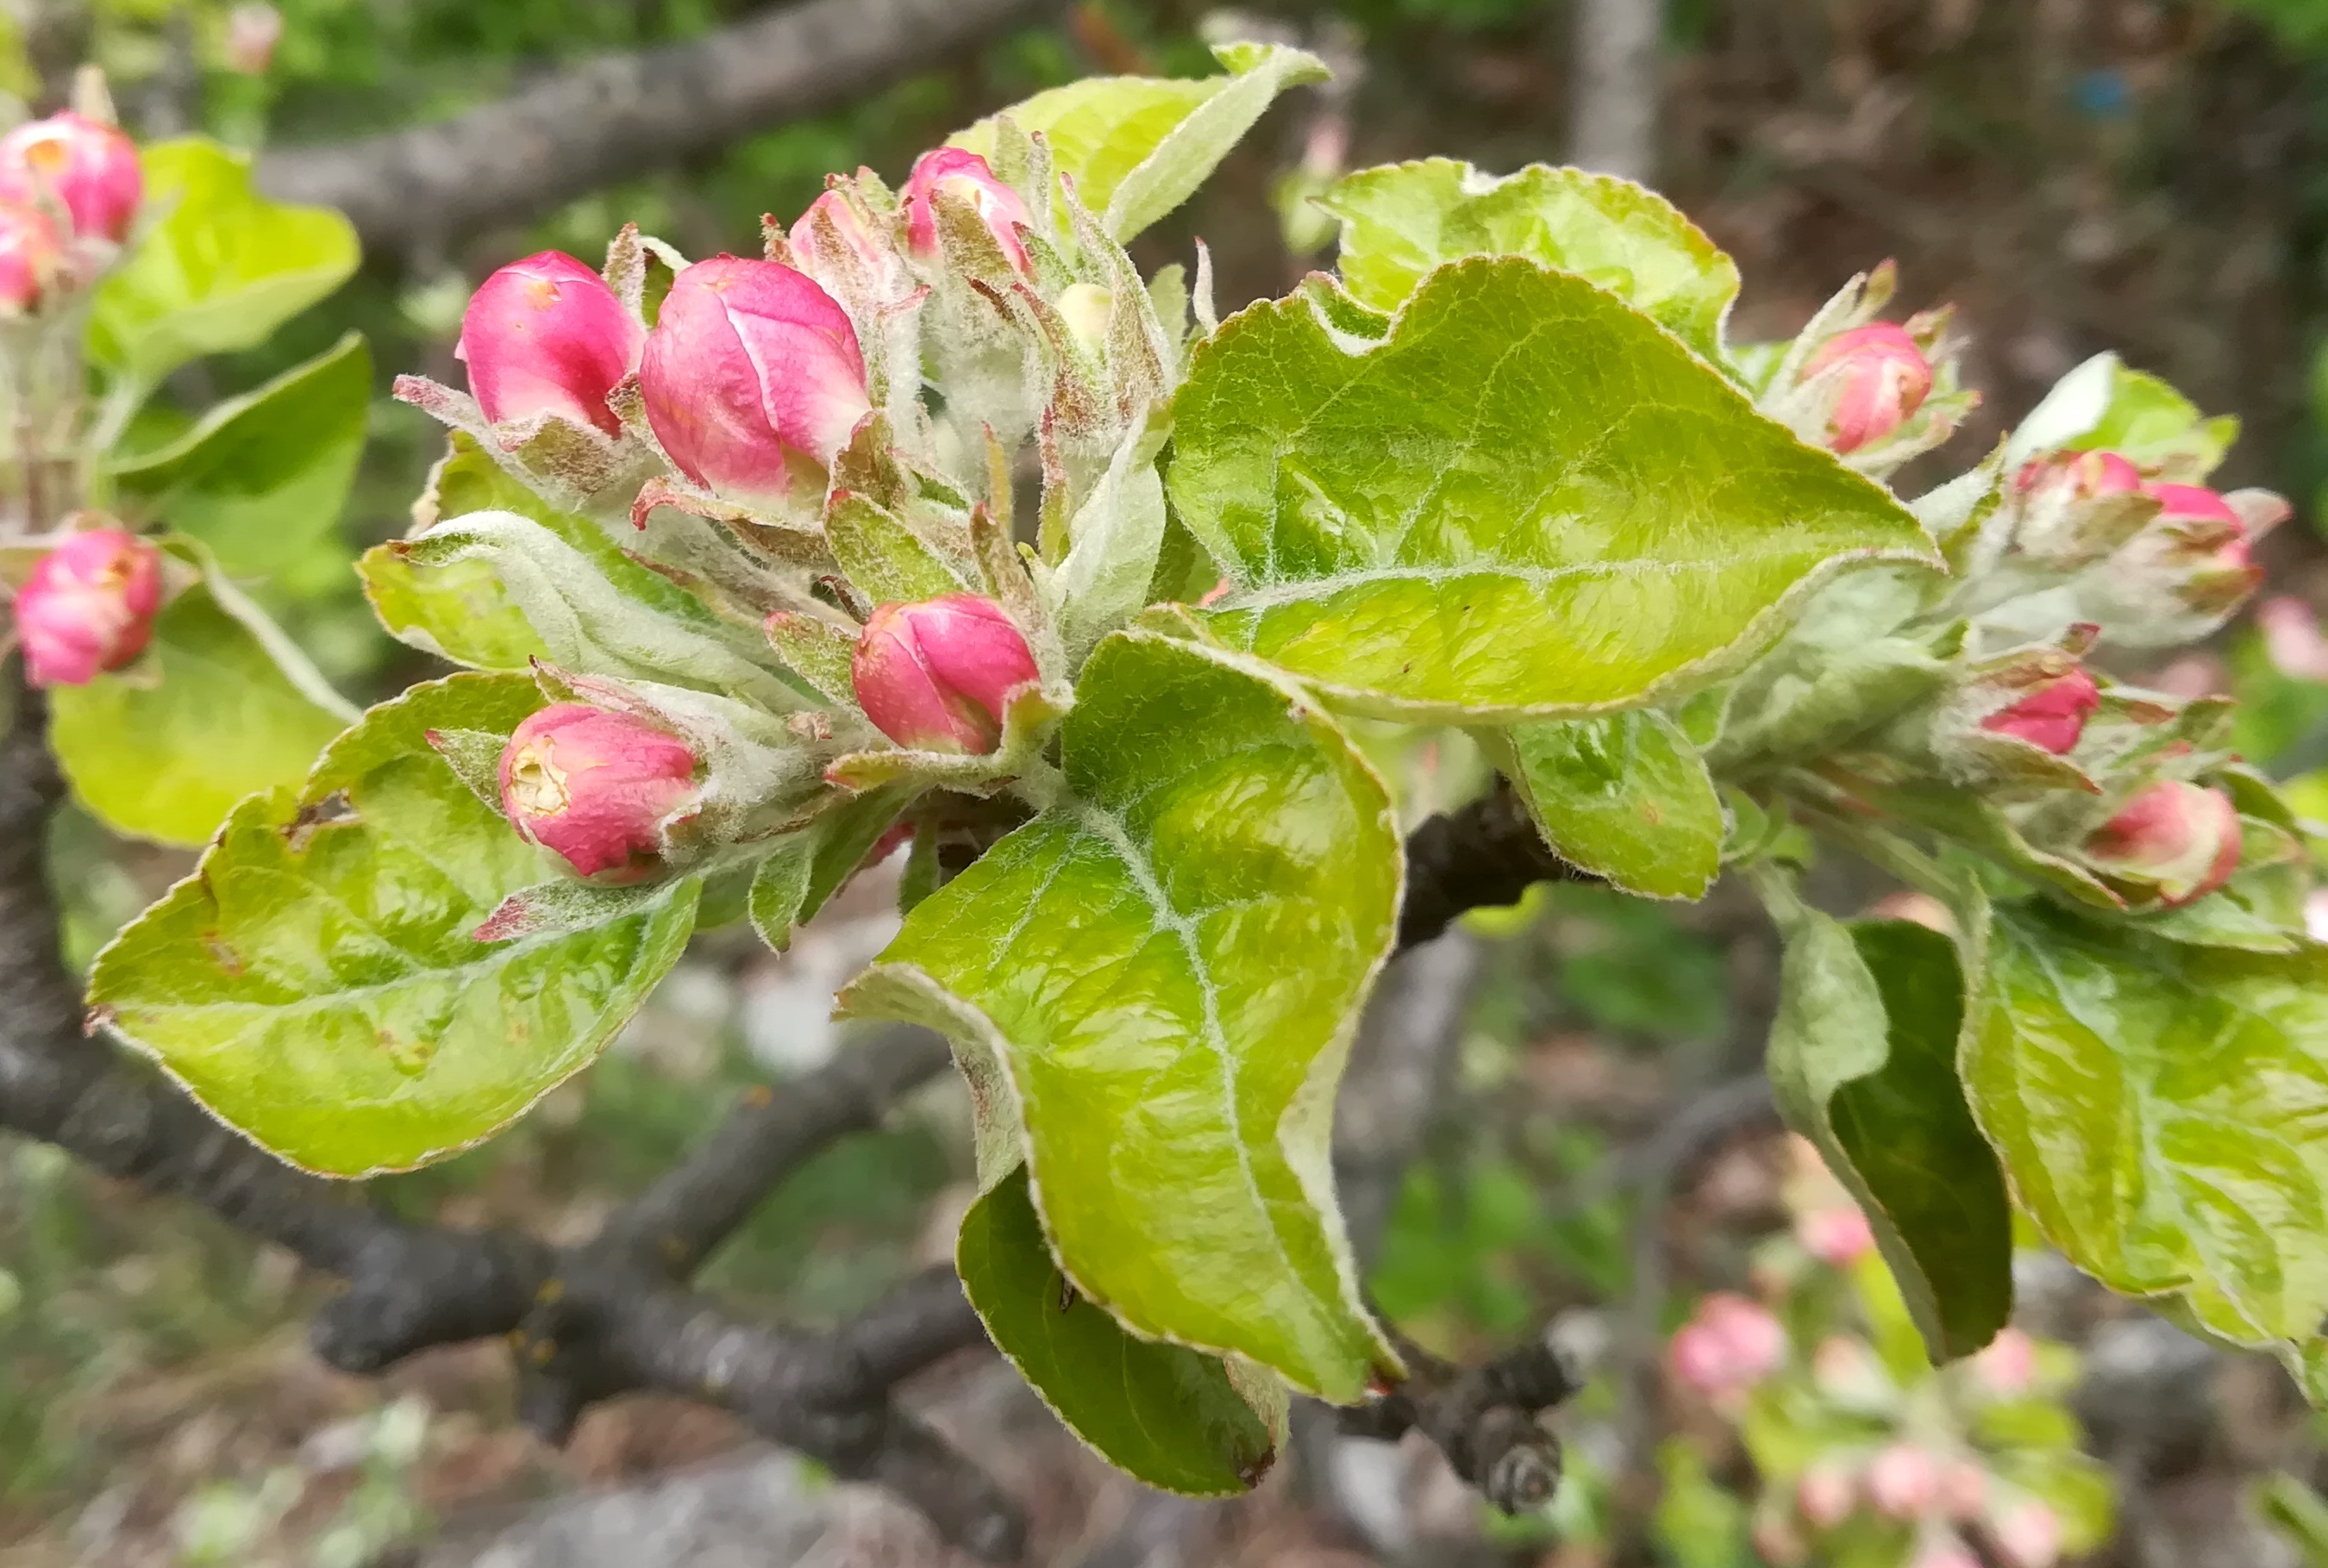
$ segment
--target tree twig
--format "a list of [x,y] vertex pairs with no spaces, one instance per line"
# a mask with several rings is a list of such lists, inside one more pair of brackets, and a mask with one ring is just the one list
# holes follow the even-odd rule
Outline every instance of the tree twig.
[[591,60],[454,118],[337,145],[271,150],[258,164],[258,183],[278,198],[336,207],[350,217],[368,249],[427,254],[490,224],[521,223],[615,182],[714,153],[759,130],[843,107],[884,86],[959,56],[967,48],[1061,9],[1061,0],[810,0],[746,19],[696,40]]

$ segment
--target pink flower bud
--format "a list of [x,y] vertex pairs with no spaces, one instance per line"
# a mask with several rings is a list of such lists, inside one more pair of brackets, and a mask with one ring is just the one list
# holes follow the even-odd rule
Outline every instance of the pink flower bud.
[[2035,1385],[2038,1371],[2036,1341],[2018,1328],[2007,1326],[1982,1350],[1971,1358],[1969,1365],[1981,1385],[1990,1393],[2000,1397],[2014,1397],[2028,1393]]
[[1908,1442],[1895,1442],[1883,1449],[1870,1464],[1867,1475],[1868,1496],[1880,1511],[1896,1519],[1908,1520],[1918,1519],[1931,1510],[1938,1496],[1939,1469],[1932,1456],[1920,1447]]
[[1924,1546],[1911,1562],[1910,1568],[1984,1568],[1979,1561],[1962,1542],[1952,1537],[1941,1537]]
[[1942,1474],[1939,1500],[1942,1510],[1955,1519],[1972,1519],[1980,1513],[1988,1490],[1988,1476],[1980,1464],[1970,1459],[1958,1459],[1948,1463]]
[[2305,917],[2307,935],[2315,942],[2328,943],[2328,888],[2320,888],[2308,895],[2305,906]]
[[1032,267],[1018,229],[1033,225],[1030,211],[1018,192],[1000,180],[983,157],[962,148],[940,148],[923,154],[915,164],[903,192],[909,247],[924,259],[936,259],[940,250],[937,217],[932,196],[941,191],[972,206],[1011,266],[1024,276]]
[[976,595],[958,592],[919,603],[880,605],[862,629],[851,669],[855,692],[870,722],[902,746],[968,755],[992,752],[1000,744],[1006,701],[1016,689],[1040,679],[1024,636],[998,604]]
[[577,874],[612,883],[633,882],[652,875],[659,865],[662,823],[696,795],[697,756],[681,739],[641,719],[569,701],[540,709],[517,727],[499,762],[502,799],[508,818],[526,838],[564,858]]
[[1846,455],[1892,434],[1920,406],[1933,387],[1933,369],[1910,333],[1897,324],[1876,322],[1840,333],[1825,343],[1804,367],[1807,378],[1839,368],[1835,400],[1828,418],[1829,446],[1835,453]]
[[2062,1532],[2059,1516],[2042,1501],[2028,1499],[2008,1507],[1995,1520],[1992,1532],[1996,1547],[2008,1568],[2053,1568],[2060,1557]]
[[723,256],[690,266],[679,275],[662,305],[639,369],[649,423],[671,461],[693,482],[738,502],[774,503],[793,489],[795,465],[827,465],[869,409],[864,363],[853,327],[842,307],[808,276],[783,264]]
[[2015,702],[1986,717],[1981,723],[1985,730],[2014,737],[2056,756],[2071,752],[2081,737],[2087,719],[2099,705],[2098,686],[2091,675],[2080,666],[2067,674],[2039,684]]
[[1808,1211],[1798,1216],[1795,1226],[1798,1240],[1811,1255],[1832,1267],[1846,1268],[1874,1248],[1874,1235],[1865,1214],[1854,1204]]
[[855,209],[837,191],[827,191],[808,207],[789,230],[790,244],[796,258],[804,260],[814,254],[814,237],[821,220],[831,224],[832,230],[868,268],[878,273],[887,267],[890,253],[864,225]]
[[2175,484],[2157,484],[2147,486],[2147,493],[2160,503],[2160,517],[2169,521],[2201,521],[2228,523],[2245,531],[2241,518],[2219,492],[2201,486]]
[[1787,1348],[1785,1331],[1775,1317],[1757,1302],[1734,1293],[1718,1291],[1704,1298],[1691,1321],[1675,1333],[1668,1347],[1673,1372],[1686,1385],[1716,1400],[1727,1400],[1760,1384],[1783,1366]]
[[228,69],[239,74],[257,76],[267,73],[284,30],[283,16],[274,5],[260,1],[237,5],[228,13],[223,51]]
[[2293,679],[2328,683],[2328,636],[2323,636],[2317,614],[2304,600],[2284,594],[2263,601],[2255,607],[2255,617],[2268,658],[2280,673]]
[[1857,1504],[1857,1485],[1853,1469],[1837,1461],[1824,1460],[1814,1463],[1801,1477],[1797,1487],[1797,1504],[1805,1519],[1819,1529],[1833,1529],[1849,1517]]
[[155,547],[124,530],[108,529],[74,533],[41,559],[14,600],[16,632],[24,652],[29,682],[37,687],[86,684],[99,673],[122,669],[146,647],[162,592],[160,557]]
[[2139,469],[2122,455],[2109,451],[2088,451],[2059,454],[2051,457],[2033,459],[2024,465],[2016,476],[2016,486],[2023,492],[2060,485],[2078,499],[2091,499],[2107,495],[2138,492],[2144,485]]
[[35,203],[46,191],[65,206],[77,235],[122,241],[144,197],[143,177],[135,144],[117,127],[68,111],[19,126],[0,140],[0,198]]
[[644,330],[596,270],[563,252],[545,251],[498,269],[476,290],[465,312],[456,355],[465,362],[472,391],[487,420],[497,424],[549,413],[616,436],[621,426],[605,399],[638,362]]
[[53,282],[64,261],[64,242],[49,214],[22,202],[0,199],[0,314],[23,314],[34,308]]
[[2085,855],[2105,876],[2115,875],[2156,886],[2160,906],[2170,907],[2191,902],[2221,887],[2238,869],[2241,853],[2241,831],[2235,806],[2223,792],[2179,780],[2160,780],[2141,790],[2085,842]]

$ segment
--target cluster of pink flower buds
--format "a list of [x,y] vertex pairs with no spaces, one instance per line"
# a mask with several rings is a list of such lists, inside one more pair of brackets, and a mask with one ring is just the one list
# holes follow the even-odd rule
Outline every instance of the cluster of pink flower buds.
[[542,709],[528,718],[511,737],[499,763],[499,778],[504,812],[525,838],[563,858],[578,875],[614,885],[642,880],[660,869],[662,825],[698,795],[698,756],[682,740],[643,719],[568,701]]
[[2105,879],[2151,894],[2159,907],[2172,907],[2195,900],[2220,887],[2237,871],[2242,854],[2242,831],[2235,805],[2221,790],[2167,778],[2144,786],[2084,841],[2083,857]]
[[466,364],[470,387],[486,420],[497,424],[548,414],[616,435],[620,426],[607,397],[638,364],[645,330],[595,269],[562,251],[544,251],[499,268],[475,292],[465,311],[456,356]]
[[1019,230],[1032,227],[1032,216],[1021,196],[996,175],[984,158],[974,153],[956,148],[937,148],[917,158],[903,191],[908,247],[923,260],[936,260],[942,249],[935,197],[941,194],[971,206],[1009,265],[1021,275],[1030,275],[1032,265]]
[[920,603],[880,605],[863,627],[854,657],[851,680],[859,703],[874,726],[903,746],[949,753],[986,754],[998,748],[1008,700],[1016,690],[1040,678],[1025,638],[1000,606],[979,596],[959,592]]
[[1881,320],[1838,333],[1822,344],[1804,366],[1806,380],[1832,375],[1835,386],[1827,418],[1827,446],[1838,455],[1849,455],[1893,434],[1920,408],[1934,388],[1934,368],[1906,327]]
[[1732,1402],[1775,1374],[1786,1362],[1788,1345],[1785,1330],[1774,1315],[1753,1300],[1731,1292],[1715,1292],[1704,1297],[1692,1319],[1673,1335],[1667,1351],[1672,1370],[1682,1384],[1719,1404]]
[[100,673],[125,668],[148,645],[163,588],[159,551],[146,540],[117,528],[76,532],[41,559],[13,601],[15,631],[25,655],[28,681],[36,687],[85,684]]
[[2068,755],[2078,744],[2089,718],[2099,705],[2099,689],[2092,675],[2081,667],[2064,675],[2042,681],[2020,698],[1981,720],[1983,729],[2021,739],[2055,756]]

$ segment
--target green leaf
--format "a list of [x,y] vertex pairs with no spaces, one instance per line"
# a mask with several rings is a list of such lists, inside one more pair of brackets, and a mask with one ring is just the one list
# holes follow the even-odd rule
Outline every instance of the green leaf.
[[1509,731],[1516,782],[1547,843],[1567,861],[1598,874],[1625,891],[1653,898],[1701,898],[1719,871],[1727,823],[1720,799],[1702,758],[1669,717],[1653,709],[1592,718],[1519,724]]
[[117,510],[133,521],[159,519],[210,545],[229,570],[256,574],[277,572],[329,532],[340,515],[362,449],[371,384],[371,357],[361,335],[351,332],[333,350],[281,375],[249,394],[218,405],[183,436],[157,451],[115,462],[109,466]]
[[969,583],[937,551],[893,513],[863,495],[836,492],[826,507],[825,524],[827,538],[834,557],[851,583],[877,604],[917,602],[966,590]]
[[1220,638],[1287,668],[1355,710],[1410,720],[1575,715],[1656,700],[1725,674],[1783,631],[1794,606],[1843,562],[1860,558],[1935,560],[1921,528],[1888,493],[1755,413],[1737,390],[1655,324],[1584,280],[1515,258],[1455,262],[1431,274],[1378,342],[1348,329],[1357,305],[1328,285],[1243,311],[1197,350],[1177,401],[1170,493],[1178,512],[1237,586],[1206,617]]
[[1741,287],[1737,266],[1700,230],[1665,199],[1627,180],[1572,168],[1535,164],[1500,179],[1453,160],[1439,158],[1358,171],[1341,179],[1319,201],[1343,223],[1339,272],[1353,296],[1370,307],[1390,311],[1406,298],[1424,276],[1444,262],[1482,254],[1521,256],[1586,277],[1660,324],[1710,361],[1722,360],[1723,321]]
[[191,359],[257,346],[287,320],[334,291],[354,271],[360,258],[358,240],[349,221],[333,210],[277,203],[258,193],[251,182],[249,158],[205,139],[189,138],[152,144],[141,150],[148,211],[163,214],[96,291],[90,325],[92,356],[143,390]]
[[1022,1167],[979,1198],[962,1220],[956,1245],[957,1266],[967,1295],[996,1345],[1068,1427],[1110,1462],[1149,1485],[1187,1496],[1227,1496],[1249,1490],[1275,1459],[1275,1441],[1269,1424],[1244,1396],[1221,1360],[1184,1347],[1140,1340],[1067,1284],[1046,1244]]
[[1300,1388],[1347,1404],[1396,1359],[1362,1306],[1328,1173],[1332,1096],[1363,996],[1392,944],[1401,880],[1397,826],[1385,786],[1346,738],[1298,688],[1267,667],[1203,645],[1132,631],[1110,636],[1088,662],[1063,729],[1064,794],[920,905],[881,960],[843,995],[845,1009],[925,1022],[953,1036],[981,1108],[981,1170],[990,1184],[1024,1155],[1045,1225],[1068,1277],[1137,1335],[1251,1357]]
[[652,905],[590,927],[489,944],[470,934],[509,897],[542,882],[549,865],[429,749],[426,733],[438,728],[509,733],[542,699],[523,677],[465,674],[417,687],[371,711],[327,750],[304,784],[245,800],[193,872],[99,954],[89,996],[97,1017],[163,1066],[220,1118],[290,1162],[325,1174],[353,1177],[419,1166],[488,1138],[594,1057],[681,953],[693,922],[699,883],[679,878]]
[[1987,971],[1965,1042],[1965,1080],[1973,1112],[2002,1158],[2016,1197],[2051,1243],[2107,1286],[2131,1296],[2169,1297],[2186,1320],[2228,1342],[2275,1350],[2320,1398],[2323,1382],[2306,1371],[2328,1304],[2328,949],[2312,944],[2294,954],[2252,953],[2138,939],[2038,902],[1998,907],[1988,944]]
[[1166,536],[1167,513],[1161,483],[1144,431],[1134,431],[1122,445],[1107,470],[1076,513],[1069,530],[1070,547],[1049,586],[1054,615],[1070,669],[1075,668],[1103,636],[1126,624],[1146,606]]
[[1772,1031],[1768,1070],[1788,1126],[1810,1140],[1863,1208],[1934,1361],[1968,1355],[1986,1344],[2009,1319],[2013,1300],[2011,1209],[1998,1163],[1973,1120],[1955,1066],[1966,986],[1952,941],[1941,934],[1905,922],[1844,923],[1784,898],[1778,905],[1786,935],[1779,1009]]
[[[1057,172],[1072,179],[1081,200],[1118,241],[1126,241],[1187,200],[1277,96],[1288,87],[1328,79],[1324,63],[1305,52],[1280,46],[1239,44],[1216,51],[1231,74],[1200,79],[1094,78],[1047,90],[1003,111],[1022,130],[1047,137]],[[997,115],[950,137],[949,144],[994,158]]]
[[[209,583],[197,583],[175,596],[155,617],[151,653],[130,670],[52,690],[52,743],[77,795],[108,826],[127,834],[191,847],[207,841],[239,800],[303,778],[319,753],[344,727],[350,715],[296,651],[258,635],[245,616],[258,614],[237,597],[225,604]],[[288,673],[278,653],[295,662]]]
[[757,933],[777,953],[787,950],[793,929],[810,920],[857,869],[919,792],[908,784],[868,792],[825,812],[806,827],[778,839],[774,852],[759,864],[750,885],[748,912]]
[[2199,484],[2218,466],[2239,435],[2239,421],[2232,417],[2203,418],[2197,407],[2163,379],[2112,361],[2107,401],[2096,423],[2065,446],[2071,450],[2113,450],[2170,480]]

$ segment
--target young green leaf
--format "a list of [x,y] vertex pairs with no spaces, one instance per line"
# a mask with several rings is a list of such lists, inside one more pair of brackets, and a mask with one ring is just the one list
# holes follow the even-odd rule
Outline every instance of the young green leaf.
[[2001,1157],[2017,1198],[2051,1244],[2114,1291],[2168,1299],[2189,1321],[2227,1342],[2275,1350],[2322,1399],[2320,1323],[2328,1313],[2328,948],[2313,945],[2293,954],[2259,954],[2141,939],[2037,902],[1998,907],[1964,1049],[1965,1081],[1973,1112]]
[[159,520],[209,544],[228,570],[255,574],[278,572],[329,532],[340,516],[363,443],[371,387],[371,360],[361,335],[351,333],[331,350],[246,394],[216,406],[182,437],[157,450],[112,461],[108,467],[117,511],[133,521]]
[[919,792],[912,784],[896,784],[868,792],[828,810],[805,827],[777,839],[774,852],[760,863],[750,884],[747,910],[757,933],[777,953],[788,949],[793,929],[810,920],[864,860]]
[[875,603],[911,603],[968,590],[964,575],[896,516],[867,496],[837,492],[828,503],[825,519],[826,536],[835,558],[852,585]]
[[1392,944],[1401,879],[1397,825],[1384,785],[1348,741],[1299,689],[1265,666],[1196,643],[1126,632],[1104,640],[1085,667],[1063,731],[1064,791],[1057,802],[922,903],[881,960],[843,995],[846,1009],[931,1024],[953,1037],[982,1109],[981,1169],[990,1182],[1024,1155],[1046,1227],[1070,1279],[1138,1335],[1249,1357],[1323,1397],[1350,1403],[1396,1358],[1363,1308],[1328,1172],[1333,1093],[1362,997]]
[[1068,528],[1071,545],[1048,586],[1054,618],[1072,671],[1103,635],[1125,624],[1146,606],[1166,534],[1167,512],[1161,483],[1144,431],[1136,430],[1126,439]]
[[277,203],[259,194],[252,184],[249,158],[201,137],[150,144],[141,153],[148,209],[161,216],[96,291],[90,323],[90,352],[98,362],[117,371],[136,390],[150,389],[178,366],[201,356],[256,347],[288,319],[334,291],[356,269],[360,249],[352,226],[335,210]]
[[1512,776],[1546,841],[1565,860],[1600,875],[1624,891],[1658,898],[1701,898],[1719,871],[1727,822],[1705,764],[1671,718],[1654,709],[1591,718],[1528,722],[1511,728]]
[[418,1166],[482,1141],[594,1057],[680,954],[692,925],[699,883],[681,878],[648,906],[592,926],[489,944],[472,934],[509,897],[542,882],[547,863],[431,751],[426,735],[437,728],[509,733],[542,699],[523,677],[465,674],[418,687],[370,712],[325,752],[304,784],[244,800],[193,872],[99,954],[89,993],[94,1017],[155,1060],[220,1118],[287,1160],[319,1173],[353,1177]]
[[1451,263],[1429,276],[1379,342],[1338,328],[1332,316],[1360,308],[1327,286],[1243,311],[1197,350],[1177,401],[1169,488],[1179,515],[1235,580],[1235,591],[1206,615],[1217,635],[1293,671],[1354,710],[1411,720],[1572,716],[1654,700],[1723,675],[1783,631],[1794,606],[1845,560],[1873,558],[1935,561],[1921,527],[1885,492],[1760,416],[1725,380],[1651,322],[1584,280],[1509,257]]
[[1184,1347],[1140,1340],[1066,1282],[1046,1243],[1023,1166],[978,1199],[962,1222],[955,1258],[964,1290],[994,1342],[1066,1425],[1107,1460],[1150,1486],[1186,1496],[1227,1496],[1248,1490],[1273,1461],[1278,1434],[1245,1398],[1220,1359]]
[[1956,1064],[1966,987],[1953,943],[1941,934],[1903,921],[1845,924],[1788,900],[1779,908],[1786,936],[1779,1009],[1773,1026],[1768,1069],[1788,1126],[1810,1140],[1863,1210],[1935,1361],[1966,1356],[1985,1345],[2008,1320],[2013,1302],[2011,1211],[2003,1177],[1967,1107]]
[[731,625],[691,596],[664,600],[671,614],[629,595],[596,554],[578,549],[551,529],[515,512],[483,512],[442,521],[417,539],[391,547],[415,568],[428,568],[485,561],[556,664],[577,672],[653,681],[745,698],[779,713],[805,707],[813,697],[780,666],[757,632]]
[[1340,180],[1319,202],[1343,222],[1338,271],[1359,301],[1378,310],[1394,310],[1428,273],[1443,263],[1475,255],[1515,255],[1584,277],[1662,324],[1709,361],[1721,362],[1723,321],[1741,287],[1737,267],[1702,230],[1663,198],[1629,181],[1572,168],[1536,164],[1500,179],[1453,160],[1436,158],[1355,172]]
[[148,665],[52,690],[52,742],[80,800],[118,832],[190,847],[207,841],[239,799],[303,779],[319,753],[348,723],[342,704],[323,701],[311,669],[294,679],[263,642],[203,583],[179,593],[156,616]]
[[[1079,198],[1119,243],[1129,239],[1187,199],[1281,92],[1291,86],[1327,80],[1328,70],[1314,55],[1281,46],[1229,45],[1217,52],[1230,74],[1198,79],[1092,78],[1045,91],[1002,112],[1023,131],[1045,136],[1056,170],[1073,180]],[[997,116],[984,119],[951,137],[948,144],[994,158]]]

